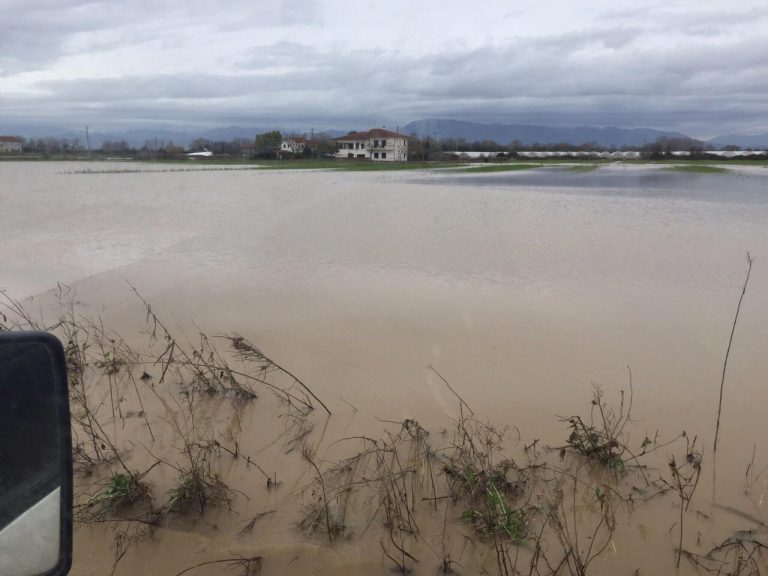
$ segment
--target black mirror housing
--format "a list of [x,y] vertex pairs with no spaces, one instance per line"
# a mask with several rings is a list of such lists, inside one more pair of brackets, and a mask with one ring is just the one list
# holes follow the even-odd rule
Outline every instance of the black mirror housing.
[[63,576],[69,572],[72,561],[72,459],[69,402],[65,354],[60,341],[53,335],[42,332],[12,332],[0,332],[0,574],[17,576]]

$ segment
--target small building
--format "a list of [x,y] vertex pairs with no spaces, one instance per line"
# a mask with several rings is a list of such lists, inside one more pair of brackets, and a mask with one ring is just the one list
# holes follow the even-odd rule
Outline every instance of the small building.
[[616,160],[616,159],[621,160],[629,160],[638,159],[641,157],[640,152],[636,151],[615,151],[610,154],[610,158]]
[[[705,155],[728,159],[746,157],[755,157],[759,158],[768,155],[768,151],[764,150],[710,150],[704,152]],[[672,152],[673,156],[676,152]]]
[[381,128],[376,128],[363,132],[354,131],[344,136],[335,139],[337,146],[336,158],[367,159],[371,161],[396,162],[406,162],[408,157],[408,138],[398,132],[394,132]]
[[507,153],[503,151],[446,151],[443,155],[462,160],[485,160],[498,157],[504,157]]
[[307,146],[307,140],[303,137],[284,137],[281,143],[280,152],[286,154],[302,154]]
[[18,153],[22,152],[23,143],[23,139],[13,136],[0,136],[0,153]]

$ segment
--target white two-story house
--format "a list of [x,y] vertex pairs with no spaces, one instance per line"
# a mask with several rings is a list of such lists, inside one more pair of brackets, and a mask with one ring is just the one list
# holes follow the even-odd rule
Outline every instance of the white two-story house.
[[13,136],[0,136],[0,153],[11,153],[22,152],[23,144],[23,139]]
[[380,128],[375,128],[365,132],[358,132],[354,131],[344,136],[335,139],[337,146],[336,158],[367,159],[373,161],[396,162],[405,162],[408,158],[408,138],[400,133]]
[[307,145],[307,141],[305,137],[290,136],[282,139],[280,151],[283,153],[294,154],[299,154],[303,153]]

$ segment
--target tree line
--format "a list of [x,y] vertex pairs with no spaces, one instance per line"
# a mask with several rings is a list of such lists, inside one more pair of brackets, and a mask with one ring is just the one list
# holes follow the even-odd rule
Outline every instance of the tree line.
[[[674,151],[687,151],[693,157],[718,148],[702,141],[690,138],[676,138],[662,137],[652,142],[641,145],[609,146],[602,146],[593,141],[577,144],[566,142],[524,144],[519,140],[514,140],[506,145],[488,139],[471,141],[463,138],[447,138],[437,139],[429,137],[422,138],[411,135],[409,146],[409,154],[412,159],[425,160],[437,160],[443,158],[450,152],[495,152],[514,157],[519,152],[527,151],[596,152],[638,151],[645,157],[651,159],[659,159]],[[740,146],[728,145],[719,149],[735,151],[741,150]]]
[[[188,152],[210,151],[216,156],[260,159],[289,158],[318,158],[336,154],[337,146],[333,139],[323,134],[305,138],[306,144],[300,153],[281,153],[281,144],[284,138],[296,138],[297,136],[274,130],[255,135],[254,138],[235,138],[226,141],[197,138],[184,147],[159,139],[148,140],[141,146],[130,145],[126,140],[104,140],[97,146],[92,146],[90,151],[81,138],[60,138],[48,137],[23,139],[23,151],[45,155],[82,155],[88,153],[98,155],[127,155],[142,159],[180,156]],[[452,152],[494,152],[513,157],[519,152],[528,151],[596,152],[637,151],[648,159],[659,159],[673,151],[688,151],[693,158],[716,147],[699,140],[687,138],[662,138],[640,146],[602,146],[593,141],[577,144],[566,142],[524,144],[519,140],[504,144],[487,139],[473,141],[462,138],[436,138],[411,135],[409,139],[409,159],[426,161],[444,159]],[[730,145],[721,148],[725,150],[741,150],[738,146]]]

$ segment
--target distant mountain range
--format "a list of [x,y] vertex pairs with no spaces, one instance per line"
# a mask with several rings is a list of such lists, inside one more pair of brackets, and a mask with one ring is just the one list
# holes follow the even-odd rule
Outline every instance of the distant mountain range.
[[512,124],[489,124],[443,119],[431,119],[412,122],[406,125],[402,131],[407,134],[414,134],[421,137],[446,138],[462,138],[468,141],[483,140],[490,140],[506,145],[516,140],[524,145],[566,143],[576,145],[592,142],[604,147],[641,146],[646,143],[651,143],[661,137],[674,138],[689,138],[683,133],[642,128],[596,127],[591,126],[575,127],[560,127]]
[[[104,141],[124,141],[132,147],[140,148],[147,144],[150,148],[156,145],[168,145],[172,144],[186,148],[195,140],[200,138],[212,141],[230,141],[237,138],[248,139],[254,139],[256,135],[268,131],[281,129],[277,126],[259,127],[228,126],[198,131],[161,128],[143,128],[126,130],[104,131],[91,130],[89,134],[91,147],[95,149],[100,147]],[[12,124],[0,123],[0,134],[17,135],[27,138],[40,138],[47,137],[73,139],[79,139],[82,144],[86,143],[86,129],[74,130],[51,126],[28,126]],[[325,133],[332,137],[343,135],[347,132],[339,130]],[[286,130],[283,132],[291,134],[295,132]]]
[[768,149],[768,133],[756,135],[729,135],[716,137],[708,141],[708,143],[716,147],[721,147],[729,145],[735,145],[742,148],[763,149],[763,150]]
[[[516,124],[491,124],[445,119],[423,119],[408,123],[400,129],[400,133],[422,137],[465,139],[470,142],[478,140],[492,140],[504,146],[516,140],[525,145],[567,143],[575,145],[592,142],[604,147],[641,146],[653,142],[662,137],[685,139],[690,137],[679,132],[644,128],[599,127],[594,126],[568,127]],[[124,141],[133,147],[160,144],[168,145],[172,143],[186,148],[196,139],[201,138],[214,141],[229,141],[235,138],[253,139],[256,134],[281,128],[277,126],[228,126],[196,131],[189,129],[149,128],[109,131],[90,131],[91,146],[98,149],[104,141]],[[78,139],[85,145],[85,130],[74,130],[51,126],[27,125],[5,121],[0,123],[0,134],[18,135],[28,138],[48,137]],[[735,145],[745,148],[768,149],[768,134],[754,135],[730,135],[718,136],[706,142],[718,148],[728,145]],[[322,133],[333,138],[345,134],[349,130],[328,130]],[[356,129],[367,128],[356,125]]]
[[[604,147],[641,146],[663,137],[667,138],[690,139],[690,137],[679,132],[642,128],[596,127],[592,126],[574,127],[561,127],[515,124],[487,124],[446,119],[426,119],[411,122],[403,127],[402,132],[409,135],[414,134],[420,137],[447,138],[464,139],[468,141],[489,140],[506,145],[518,139],[523,145],[567,143],[574,145],[592,142]],[[756,135],[725,135],[716,137],[704,142],[718,148],[729,145],[735,145],[743,148],[768,149],[768,133]]]

